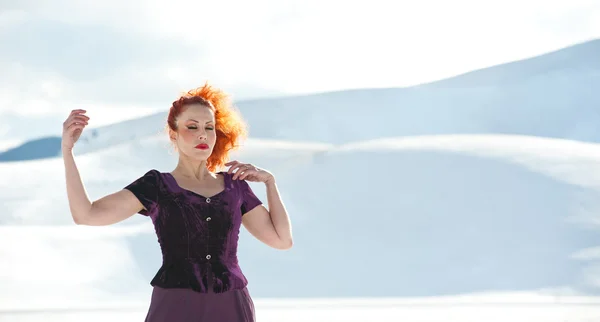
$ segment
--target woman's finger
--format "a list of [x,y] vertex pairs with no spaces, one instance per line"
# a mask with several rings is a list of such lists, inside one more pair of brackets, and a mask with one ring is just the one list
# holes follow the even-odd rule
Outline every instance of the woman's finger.
[[77,113],[83,113],[87,112],[86,110],[82,109],[73,109],[70,114],[71,115]]
[[73,121],[77,121],[81,122],[86,123],[90,120],[89,119],[88,117],[81,116],[77,116],[73,118]]
[[75,115],[80,114],[86,113],[86,110],[80,109],[75,109],[71,111],[67,117],[67,120],[71,117]]
[[257,172],[254,168],[250,168],[250,169],[245,170],[243,174],[239,177],[240,180],[244,180],[249,176],[257,173]]
[[75,114],[70,116],[69,117],[63,124],[65,128],[69,127],[72,123],[76,121],[84,122],[88,123],[87,122],[89,119],[90,118],[84,115],[79,115]]
[[230,170],[229,168],[228,173],[232,173],[236,170],[245,165],[241,163],[237,163],[230,167]]
[[86,125],[87,124],[79,123],[72,123],[67,129],[67,131],[71,133],[76,129],[80,128],[83,129]]
[[232,178],[235,180],[242,174],[245,169],[243,164],[239,164],[241,165],[237,165],[236,168],[237,171],[235,173]]
[[67,120],[75,116],[82,116],[87,117],[84,113],[87,111],[83,110],[73,110],[69,115],[67,118]]
[[74,119],[69,123],[65,125],[67,129],[71,126],[75,124],[81,124],[86,125],[88,124],[87,120],[78,119]]
[[233,165],[239,163],[237,160],[232,160],[228,162],[223,165],[228,166]]
[[249,165],[243,164],[239,167],[239,169],[236,173],[233,178],[237,180],[240,176],[244,174],[251,169],[250,168],[250,167],[247,166]]

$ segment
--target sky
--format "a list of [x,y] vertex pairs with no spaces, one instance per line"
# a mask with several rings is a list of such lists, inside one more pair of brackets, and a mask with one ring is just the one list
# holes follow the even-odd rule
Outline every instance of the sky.
[[[87,108],[91,127],[166,109],[179,92],[209,80],[232,92],[236,98],[305,93],[355,88],[409,86],[508,61],[534,56],[600,36],[600,3],[596,1],[465,1],[345,1],[213,1],[209,2],[167,1],[66,1],[0,0],[0,128],[0,140],[60,133],[60,124],[72,108]],[[442,137],[438,140],[407,140],[370,142],[313,157],[300,150],[268,147],[242,157],[278,171],[297,225],[298,246],[295,252],[271,257],[264,247],[247,246],[247,271],[255,284],[279,290],[279,285],[264,283],[286,268],[317,259],[340,262],[352,253],[322,251],[348,244],[347,233],[381,230],[378,220],[351,220],[345,231],[327,228],[352,214],[379,213],[401,224],[388,226],[368,242],[402,246],[403,256],[386,268],[407,273],[397,275],[395,292],[436,292],[483,288],[557,286],[589,282],[598,291],[598,234],[588,228],[563,223],[564,218],[597,226],[597,181],[593,176],[600,151],[590,146],[548,139],[525,144],[521,140]],[[47,286],[62,279],[25,279],[35,290],[33,298],[24,286],[9,282],[4,295],[16,302],[72,299],[72,294],[96,295],[114,286],[101,278],[112,275],[117,282],[135,276],[135,285],[149,285],[133,268],[135,258],[152,274],[156,271],[133,255],[149,256],[144,244],[136,240],[124,248],[114,229],[86,235],[77,230],[47,229],[25,226],[20,230],[7,226],[0,239],[9,263],[6,280],[32,267],[30,259],[11,245],[45,249],[44,258],[54,257],[50,270],[71,277],[71,283],[54,289]],[[593,99],[569,112],[574,118],[560,117],[565,109],[553,109],[541,122],[531,121],[546,104],[566,107],[571,101],[558,96],[565,93],[588,93],[581,85],[588,75],[583,72],[572,87],[547,93],[547,83],[565,85],[556,76],[531,84],[534,96],[528,103],[500,105],[518,98],[528,87],[502,91],[493,114],[472,113],[481,94],[433,95],[437,112],[401,129],[406,131],[425,128],[431,132],[482,129],[501,131],[509,128],[524,129],[531,135],[540,129],[529,124],[555,126],[558,133],[587,132],[595,135]],[[4,178],[26,178],[17,189],[7,185],[0,196],[14,211],[3,217],[13,223],[67,221],[64,193],[54,185],[61,175],[59,158],[0,166]],[[147,165],[169,167],[163,143],[142,139],[84,156],[79,163],[92,197],[101,195],[109,182],[117,189]],[[395,182],[394,189],[365,190],[364,200],[384,200],[378,203],[346,203],[348,192],[333,185],[358,179],[357,187]],[[348,176],[349,169],[376,167],[394,163],[394,170],[385,176]],[[57,258],[81,258],[76,267],[95,268],[95,275],[73,274]],[[339,120],[330,127],[316,116],[313,130],[325,132],[356,122]],[[142,121],[125,133],[114,131],[105,136],[144,137]],[[331,175],[335,184],[314,186],[308,173]],[[294,123],[307,119],[292,114],[280,128],[291,131],[305,128]],[[256,257],[281,260],[278,265],[254,267]],[[353,121],[364,115],[349,102],[343,105]],[[358,292],[339,276],[336,292]],[[378,284],[362,283],[361,292],[389,291]],[[450,113],[443,98],[454,98],[453,103],[469,101]],[[405,199],[381,198],[381,192],[404,192]],[[344,273],[362,277],[366,266],[355,266]],[[44,180],[28,175],[33,167],[45,171]],[[376,248],[373,258],[384,258],[391,248]],[[314,212],[305,207],[326,200],[326,204]],[[365,243],[357,239],[358,248],[347,248],[364,254]],[[330,278],[322,274],[308,275],[313,282]],[[295,286],[311,292],[312,285],[299,281]],[[398,108],[397,114],[389,113],[386,121],[403,115]],[[598,313],[578,308],[577,315]],[[43,217],[29,210],[45,208]],[[446,275],[431,269],[444,265]],[[435,250],[421,253],[415,245]],[[107,258],[110,265],[92,265]],[[550,311],[555,320],[567,317]],[[37,191],[34,198],[17,198]],[[435,281],[423,289],[422,280]],[[90,262],[90,254],[89,245],[96,255]],[[316,236],[328,236],[324,244]],[[451,273],[457,278],[447,285]],[[71,241],[85,239],[73,247]],[[327,192],[331,198],[319,198]],[[364,153],[370,149],[381,153]]]
[[574,44],[600,37],[600,2],[594,0],[552,1],[535,0],[521,1],[432,0],[408,1],[259,0],[251,2],[238,0],[193,2],[182,0],[163,1],[143,0],[70,1],[0,0],[0,39],[3,48],[0,55],[0,140],[28,136],[31,130],[18,126],[27,121],[32,127],[60,131],[60,124],[71,109],[84,107],[91,114],[90,126],[106,124],[158,111],[165,111],[180,92],[209,81],[229,91],[235,99],[307,93],[357,88],[409,86],[448,77],[472,70],[533,56]]

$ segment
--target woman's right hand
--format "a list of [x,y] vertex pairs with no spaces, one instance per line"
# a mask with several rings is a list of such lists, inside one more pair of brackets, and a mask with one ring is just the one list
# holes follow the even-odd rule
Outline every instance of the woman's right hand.
[[89,117],[84,114],[87,111],[80,109],[75,109],[77,110],[72,110],[69,116],[63,124],[62,145],[62,150],[69,150],[73,149],[75,143],[79,138],[83,130],[88,124]]

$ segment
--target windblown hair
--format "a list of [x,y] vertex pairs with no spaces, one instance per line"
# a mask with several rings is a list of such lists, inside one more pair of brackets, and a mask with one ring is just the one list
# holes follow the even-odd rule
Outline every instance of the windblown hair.
[[206,83],[205,85],[191,90],[181,95],[179,99],[173,102],[168,115],[167,122],[167,128],[177,133],[177,127],[176,118],[183,112],[187,105],[194,104],[201,104],[212,109],[215,115],[216,142],[212,152],[207,161],[207,168],[211,171],[215,171],[226,163],[229,157],[229,152],[238,147],[238,142],[246,137],[247,133],[246,126],[239,113],[234,108],[229,97],[225,92]]

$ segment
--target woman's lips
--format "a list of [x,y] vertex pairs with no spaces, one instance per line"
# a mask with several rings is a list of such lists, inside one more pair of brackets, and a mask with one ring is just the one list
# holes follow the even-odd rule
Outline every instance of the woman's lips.
[[210,147],[206,144],[200,144],[195,147],[198,149],[205,150],[209,148]]

